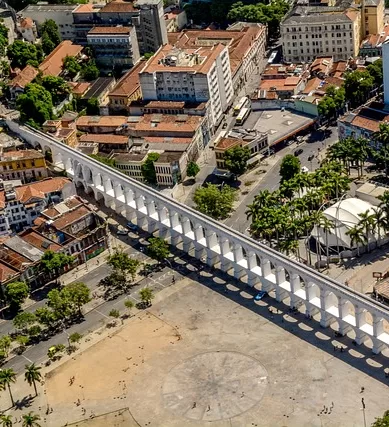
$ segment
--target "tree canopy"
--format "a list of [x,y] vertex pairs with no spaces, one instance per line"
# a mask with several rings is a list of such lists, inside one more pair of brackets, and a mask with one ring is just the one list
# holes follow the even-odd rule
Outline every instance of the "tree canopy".
[[196,163],[192,161],[191,163],[190,161],[187,167],[187,176],[195,178],[196,176],[200,171],[200,167]]
[[224,154],[225,165],[228,170],[232,173],[236,175],[241,175],[246,171],[248,166],[247,163],[251,155],[250,151],[251,150],[247,147],[236,146],[227,150]]
[[389,410],[385,411],[385,412],[382,417],[380,417],[376,418],[376,421],[370,426],[373,427],[389,427]]
[[66,56],[63,61],[63,67],[65,72],[70,78],[74,78],[81,70],[82,68],[80,64],[76,59],[75,57],[71,56]]
[[370,75],[369,71],[365,70],[361,71],[357,70],[346,74],[344,83],[345,95],[351,106],[354,107],[360,105],[367,100],[374,86],[375,81],[373,76]]
[[48,91],[41,85],[34,83],[30,83],[25,88],[24,93],[17,98],[16,105],[17,108],[20,112],[22,121],[30,121],[34,124],[40,126],[47,120],[51,119],[53,116],[53,106],[52,97],[49,91]]
[[142,165],[141,168],[142,174],[146,182],[150,184],[156,184],[157,180],[156,178],[156,174],[154,164],[158,159],[160,155],[159,153],[155,153],[151,152],[153,153],[149,153],[145,161]]
[[281,182],[287,181],[293,178],[298,174],[300,173],[301,169],[301,163],[298,157],[289,154],[289,155],[284,156],[281,162],[280,169]]
[[52,76],[47,76],[42,79],[42,85],[51,95],[53,103],[57,104],[63,101],[70,92],[70,88],[64,79],[60,77]]
[[329,119],[334,118],[340,110],[344,108],[345,102],[345,91],[343,87],[344,86],[337,88],[331,84],[326,90],[326,94],[319,102],[318,106],[318,110],[319,114]]
[[96,65],[95,61],[92,58],[82,69],[82,77],[87,81],[92,81],[98,78],[100,74],[100,70],[99,69]]
[[14,68],[17,67],[22,69],[28,64],[30,64],[37,67],[43,58],[43,54],[41,50],[39,45],[36,45],[21,41],[22,40],[15,40],[8,48],[7,55],[11,62],[11,66]]
[[42,40],[42,49],[47,56],[56,46],[60,44],[61,38],[59,31],[58,26],[54,20],[50,19],[44,21],[39,30]]
[[49,250],[45,252],[40,261],[43,268],[47,273],[54,272],[55,274],[59,274],[62,271],[64,267],[74,262],[74,258],[72,256],[62,253],[57,253],[53,251]]
[[209,184],[205,187],[200,187],[196,189],[193,199],[196,205],[196,209],[205,214],[215,219],[225,219],[232,210],[234,202],[236,198],[236,191],[231,187],[225,184],[220,190],[217,185]]
[[137,259],[130,258],[128,254],[121,249],[115,249],[114,253],[108,257],[107,262],[108,265],[125,277],[129,274],[134,281],[136,273],[140,263]]
[[19,281],[15,282],[12,282],[7,285],[5,289],[5,294],[6,298],[9,303],[12,310],[19,310],[21,305],[28,296],[29,292],[28,285],[24,282]]
[[146,249],[147,255],[154,259],[155,259],[160,262],[161,262],[166,259],[169,255],[170,254],[169,247],[168,243],[164,240],[158,237],[153,237],[149,239],[149,244]]
[[4,24],[0,23],[0,52],[1,56],[4,56],[6,52],[6,49],[8,45],[8,29]]

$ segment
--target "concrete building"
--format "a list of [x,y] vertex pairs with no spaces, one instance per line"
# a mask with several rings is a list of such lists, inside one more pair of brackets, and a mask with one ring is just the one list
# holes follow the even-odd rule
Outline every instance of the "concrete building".
[[186,27],[187,23],[188,23],[187,19],[187,15],[184,9],[174,8],[166,12],[165,10],[164,16],[166,28],[167,32],[176,32],[181,30]]
[[389,106],[389,43],[387,42],[382,45],[382,50],[383,72],[383,76],[384,96],[384,103]]
[[103,202],[129,221],[136,221],[137,226],[151,234],[155,233],[170,244],[195,257],[198,261],[220,270],[250,287],[259,287],[268,293],[268,298],[275,298],[278,302],[289,305],[292,310],[303,309],[315,328],[333,326],[340,335],[350,334],[355,345],[361,345],[366,341],[373,354],[378,354],[389,347],[389,335],[387,328],[389,313],[386,306],[366,295],[354,291],[346,285],[315,271],[285,255],[263,245],[228,227],[163,194],[132,179],[99,162],[72,149],[41,132],[23,126],[8,119],[7,124],[11,129],[32,144],[39,145],[42,150],[49,146],[52,150],[55,164],[62,167],[74,180],[77,186],[82,186],[99,201]]
[[29,17],[25,17],[27,18],[22,18],[18,19],[16,26],[17,31],[21,35],[24,40],[31,43],[35,43],[35,42],[37,38],[37,28],[35,22]]
[[39,72],[37,69],[30,65],[27,65],[23,70],[8,83],[8,86],[10,95],[10,99],[12,102],[16,100],[18,96],[23,93],[26,86],[30,83],[38,76]]
[[109,110],[114,114],[129,114],[129,105],[134,101],[141,99],[142,95],[139,77],[139,72],[144,66],[146,62],[141,61],[121,78],[114,87],[108,94],[109,102]]
[[50,178],[37,182],[16,187],[8,186],[4,182],[4,190],[0,191],[0,235],[6,235],[11,233],[20,231],[26,227],[30,227],[38,216],[50,203],[58,203],[68,197],[75,195],[75,188],[70,179],[59,177],[55,178]]
[[265,57],[267,30],[266,26],[259,24],[253,24],[238,22],[231,26],[226,30],[188,30],[178,33],[168,33],[169,44],[173,45],[180,48],[190,48],[207,47],[221,43],[227,46],[229,55],[233,88],[236,93],[242,87],[258,65],[261,63],[261,59]]
[[376,34],[381,33],[384,26],[385,8],[385,0],[362,0],[361,4],[363,8],[363,17],[362,21],[363,29],[363,35]]
[[92,28],[96,26],[116,26],[118,25],[135,27],[140,53],[155,52],[162,45],[167,43],[167,34],[163,11],[163,0],[140,0],[132,2],[127,2],[114,0],[103,6],[95,5],[91,3],[80,5],[73,11],[73,22],[76,42],[85,45],[87,42],[87,35]]
[[38,151],[29,149],[27,150],[0,152],[0,175],[3,180],[20,179],[22,183],[26,183],[42,179],[48,176],[47,168],[44,155]]
[[92,48],[96,61],[100,68],[106,71],[112,71],[115,67],[126,72],[140,61],[140,56],[135,28],[131,27],[115,26],[117,27],[95,27],[87,33],[87,45]]
[[73,25],[73,19],[72,12],[78,6],[74,4],[65,5],[61,4],[30,4],[18,13],[22,16],[31,18],[39,28],[46,20],[53,19],[57,24],[62,40],[74,40],[75,36]]
[[216,160],[217,169],[221,171],[226,171],[225,161],[224,157],[226,151],[235,147],[246,147],[250,150],[251,154],[251,158],[248,162],[248,164],[260,160],[261,155],[259,154],[262,152],[268,147],[268,134],[256,134],[254,135],[248,135],[237,138],[229,136],[225,137],[221,137],[215,144],[214,148]]
[[188,48],[181,49],[168,45],[163,46],[147,63],[139,75],[143,99],[147,101],[182,101],[198,103],[210,101],[212,126],[216,126],[222,120],[223,114],[231,104],[233,95],[231,72],[227,47],[221,44],[212,47]]
[[334,61],[345,60],[358,55],[362,34],[361,14],[359,9],[348,9],[332,7],[295,6],[292,10],[284,19],[280,25],[283,54],[283,58],[285,62],[311,62],[318,56],[325,56],[332,55]]

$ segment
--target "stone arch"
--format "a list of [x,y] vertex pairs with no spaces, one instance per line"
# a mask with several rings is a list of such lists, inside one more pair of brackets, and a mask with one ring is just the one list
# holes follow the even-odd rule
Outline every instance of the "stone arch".
[[95,198],[97,203],[101,205],[102,204],[104,204],[104,194],[102,192],[98,191],[96,191],[95,194]]
[[43,146],[42,151],[43,156],[44,154],[45,160],[49,163],[53,163],[53,154],[52,150],[50,146]]
[[89,185],[85,184],[85,190],[86,194],[93,194],[93,188]]
[[341,301],[341,320],[342,320],[348,324],[354,326],[356,325],[356,318],[355,320],[356,314],[355,307],[353,303],[349,300],[345,300],[347,301]]
[[321,290],[319,286],[313,282],[309,282],[308,286],[304,289],[306,289],[306,298],[309,303],[317,307],[321,307],[321,299],[320,301],[321,294]]
[[84,181],[88,184],[92,184],[93,182],[93,174],[90,168],[86,165],[81,165],[82,167],[82,172]]

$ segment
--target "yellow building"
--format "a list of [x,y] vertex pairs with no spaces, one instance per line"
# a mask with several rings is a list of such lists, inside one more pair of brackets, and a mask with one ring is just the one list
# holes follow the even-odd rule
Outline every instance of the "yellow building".
[[3,180],[20,180],[25,183],[42,179],[47,177],[48,175],[45,159],[43,154],[35,150],[22,150],[18,151],[13,151],[2,153],[0,156],[0,175]]
[[382,32],[384,25],[385,7],[384,0],[362,0],[363,14],[363,22],[364,32],[363,36],[370,34],[379,34]]

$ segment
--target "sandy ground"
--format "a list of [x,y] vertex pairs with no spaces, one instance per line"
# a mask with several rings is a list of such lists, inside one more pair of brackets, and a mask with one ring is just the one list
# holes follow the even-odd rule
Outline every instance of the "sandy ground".
[[[229,427],[259,426],[264,427],[359,427],[364,425],[361,399],[364,398],[366,422],[368,426],[389,407],[389,379],[384,378],[383,369],[389,366],[389,359],[386,355],[373,356],[367,347],[354,347],[348,338],[335,338],[332,328],[323,329],[300,314],[293,316],[281,311],[275,311],[276,305],[272,299],[255,303],[251,292],[232,285],[220,282],[206,287],[187,278],[157,294],[152,307],[147,311],[140,312],[112,330],[105,329],[100,336],[94,336],[78,354],[47,368],[44,387],[39,387],[40,394],[22,410],[41,413],[41,426],[54,427],[69,425],[91,427],[113,426],[188,427],[196,426]],[[33,392],[20,377],[13,388],[15,395],[23,396]],[[6,407],[8,396],[4,392],[0,396],[0,404]],[[343,346],[344,352],[332,350],[335,344]],[[273,304],[273,313],[268,312],[268,303]]]

